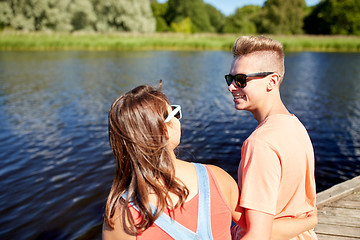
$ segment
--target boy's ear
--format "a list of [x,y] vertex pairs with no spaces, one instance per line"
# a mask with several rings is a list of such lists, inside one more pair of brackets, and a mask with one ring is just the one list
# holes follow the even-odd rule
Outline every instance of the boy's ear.
[[276,86],[277,88],[280,82],[280,78],[278,74],[272,74],[267,86],[267,90],[270,91],[274,89]]

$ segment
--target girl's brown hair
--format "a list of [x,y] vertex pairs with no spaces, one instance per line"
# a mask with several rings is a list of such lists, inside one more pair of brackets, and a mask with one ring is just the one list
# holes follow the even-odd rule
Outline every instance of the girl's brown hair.
[[[140,233],[152,225],[155,219],[160,215],[164,208],[170,207],[173,208],[183,205],[188,195],[188,190],[179,180],[175,178],[175,171],[170,152],[167,147],[168,142],[167,131],[164,121],[168,114],[169,101],[165,95],[159,90],[149,86],[139,86],[115,100],[110,109],[108,118],[109,140],[116,162],[116,174],[107,201],[105,213],[105,223],[107,227],[113,228],[115,211],[119,206],[120,214],[125,231],[131,234],[136,234]],[[142,219],[139,223],[135,223],[128,206],[130,200],[136,205],[141,215]],[[149,193],[154,193],[157,197],[157,212],[153,215],[149,203]],[[169,196],[170,192],[178,196],[178,201],[175,205]],[[127,199],[122,199],[121,195],[127,191],[128,195]]]

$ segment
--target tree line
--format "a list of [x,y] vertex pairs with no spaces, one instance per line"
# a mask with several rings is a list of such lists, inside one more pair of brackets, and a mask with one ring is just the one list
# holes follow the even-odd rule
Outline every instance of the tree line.
[[360,0],[323,0],[317,5],[310,7],[306,6],[305,0],[266,0],[263,6],[248,5],[235,10],[234,14],[226,16],[213,6],[201,0],[169,0],[164,3],[160,3],[156,0],[0,0],[0,28],[27,31],[71,32],[78,31],[111,32],[141,32],[145,33],[160,32],[205,33],[231,33],[254,34],[323,34],[360,35]]

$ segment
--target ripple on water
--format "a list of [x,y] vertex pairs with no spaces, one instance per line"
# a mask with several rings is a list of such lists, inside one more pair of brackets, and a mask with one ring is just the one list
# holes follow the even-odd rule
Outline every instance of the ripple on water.
[[[251,114],[235,110],[232,98],[223,79],[223,73],[228,71],[232,58],[231,52],[165,52],[94,52],[60,51],[26,52],[0,52],[0,210],[2,214],[0,221],[0,239],[74,239],[78,237],[85,239],[101,239],[99,235],[91,233],[101,231],[102,214],[114,173],[115,162],[108,142],[107,129],[107,112],[114,99],[134,86],[146,83],[156,86],[160,78],[164,80],[163,89],[173,103],[181,104],[183,109],[182,130],[182,142],[179,148],[181,157],[186,160],[215,164],[223,168],[236,178],[242,143],[257,126]],[[318,190],[323,190],[339,182],[360,174],[360,79],[360,54],[324,53],[287,53],[286,60],[287,71],[282,86],[282,94],[285,104],[305,125],[313,142],[316,158],[316,176]]]

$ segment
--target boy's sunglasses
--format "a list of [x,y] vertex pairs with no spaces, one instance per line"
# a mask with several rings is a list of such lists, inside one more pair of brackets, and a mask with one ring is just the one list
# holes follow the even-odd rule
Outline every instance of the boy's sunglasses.
[[173,118],[171,117],[176,117],[177,119],[181,119],[182,117],[181,106],[179,105],[171,105],[172,110],[168,116],[165,120],[164,122],[166,123],[170,121]]
[[235,76],[228,74],[229,75],[225,75],[225,79],[229,87],[231,85],[234,80],[235,82],[235,83],[238,87],[242,88],[246,87],[248,77],[265,77],[269,75],[275,73],[273,72],[258,72],[260,73],[244,74],[236,74]]

